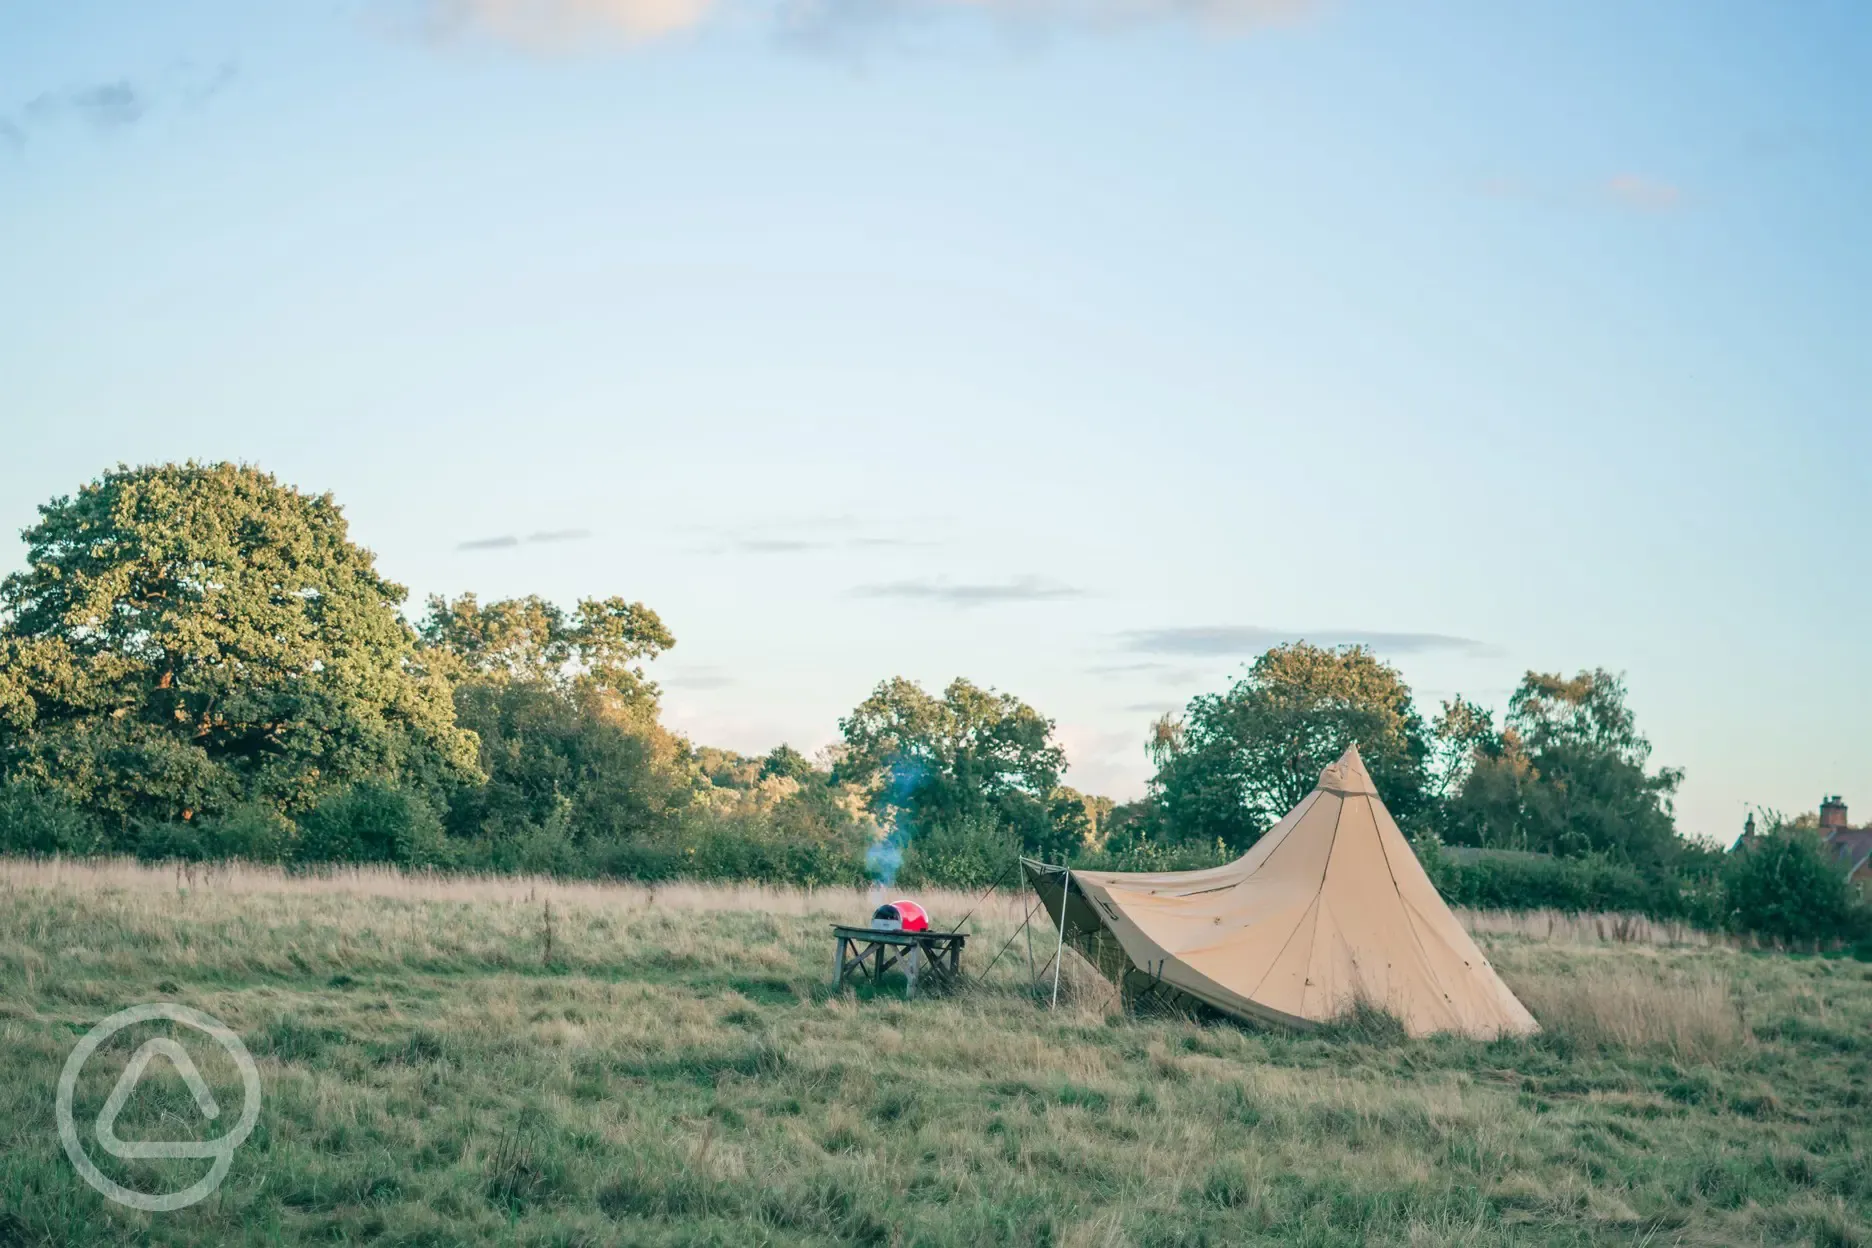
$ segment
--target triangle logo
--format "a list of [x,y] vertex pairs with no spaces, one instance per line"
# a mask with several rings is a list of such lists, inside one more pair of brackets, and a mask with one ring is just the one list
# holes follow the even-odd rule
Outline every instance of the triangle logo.
[[170,1038],[155,1038],[146,1042],[136,1050],[117,1080],[98,1117],[95,1129],[100,1145],[112,1155],[126,1159],[208,1157],[217,1155],[222,1149],[222,1141],[123,1141],[115,1132],[116,1121],[152,1060],[159,1056],[167,1060],[189,1089],[205,1118],[211,1121],[219,1116],[219,1106],[192,1059],[180,1043]]

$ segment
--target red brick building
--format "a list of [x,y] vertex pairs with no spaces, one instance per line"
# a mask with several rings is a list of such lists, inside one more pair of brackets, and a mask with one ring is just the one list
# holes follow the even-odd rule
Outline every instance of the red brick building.
[[1849,824],[1847,806],[1840,796],[1827,797],[1820,806],[1819,829],[1823,844],[1852,882],[1865,894],[1872,895],[1872,825],[1856,828]]

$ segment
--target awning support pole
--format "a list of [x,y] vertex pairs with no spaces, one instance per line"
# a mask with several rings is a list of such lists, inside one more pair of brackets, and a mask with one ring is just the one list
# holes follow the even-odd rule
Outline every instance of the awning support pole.
[[1066,867],[1064,871],[1061,901],[1061,914],[1059,930],[1060,947],[1055,960],[1051,1008],[1057,1009],[1060,981],[1060,974],[1063,966],[1064,938],[1066,923],[1066,913],[1070,887],[1070,868]]
[[1022,930],[1026,936],[1026,942],[1030,968],[1029,992],[1036,984],[1038,971],[1033,948],[1030,919],[1032,911],[1030,906],[1024,916]]

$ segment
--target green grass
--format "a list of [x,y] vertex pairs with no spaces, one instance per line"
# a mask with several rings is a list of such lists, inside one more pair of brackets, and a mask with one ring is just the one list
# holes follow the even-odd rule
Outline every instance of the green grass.
[[[773,898],[768,913],[737,913],[707,889],[568,889],[553,895],[553,960],[544,962],[544,904],[412,885],[364,894],[294,885],[177,888],[163,872],[88,875],[0,870],[0,1245],[113,1243],[1166,1245],[1419,1243],[1872,1244],[1872,965],[1726,949],[1551,943],[1499,932],[1483,936],[1500,970],[1548,1026],[1532,1041],[1406,1040],[1382,1018],[1356,1017],[1309,1036],[1116,1014],[1085,969],[1070,964],[1065,1005],[1052,1012],[1028,995],[1026,950],[1018,941],[987,983],[948,1001],[829,997],[827,919],[860,909],[856,897]],[[68,1051],[90,1024],[127,1005],[164,998],[204,1009],[237,1029],[261,1065],[265,1110],[217,1196],[183,1212],[141,1215],[110,1204],[79,1180],[55,1139],[52,1090]],[[179,1081],[151,1079],[119,1123],[124,1138],[207,1134]],[[81,1083],[78,1120],[90,1122],[136,1039],[102,1049]],[[103,1161],[123,1181],[182,1187],[207,1163]],[[984,966],[1020,914],[1018,901],[992,903],[964,965]],[[232,1069],[203,1067],[229,1119],[241,1103]]]

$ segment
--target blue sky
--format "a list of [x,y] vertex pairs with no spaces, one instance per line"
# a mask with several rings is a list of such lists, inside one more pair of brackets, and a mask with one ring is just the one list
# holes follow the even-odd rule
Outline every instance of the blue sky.
[[1283,636],[1373,641],[1426,704],[1460,690],[1498,708],[1525,669],[1622,671],[1659,762],[1685,767],[1682,826],[1727,838],[1749,803],[1804,810],[1835,790],[1872,813],[1868,559],[1872,266],[1872,9],[1856,2],[1563,4],[1246,0],[361,0],[332,5],[13,3],[0,7],[0,528],[119,461],[243,458],[344,502],[355,534],[412,593],[627,595],[656,607],[680,641],[660,666],[671,722],[707,744],[816,747],[881,677],[971,678],[1019,693],[1059,721],[1079,787],[1133,797],[1146,779],[1145,726]]

